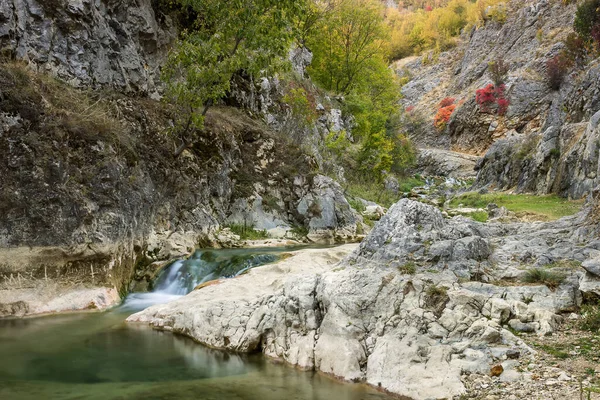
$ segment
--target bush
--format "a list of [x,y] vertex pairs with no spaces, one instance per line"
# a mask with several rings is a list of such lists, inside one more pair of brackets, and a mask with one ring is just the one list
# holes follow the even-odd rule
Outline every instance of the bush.
[[495,112],[501,116],[505,115],[511,102],[505,97],[505,88],[504,84],[496,85],[490,84],[485,87],[476,91],[476,101],[482,112],[492,113],[494,107],[496,108]]
[[597,25],[600,24],[600,0],[587,0],[578,6],[573,26],[574,29],[582,39],[589,42],[594,39],[592,37],[592,32]]
[[563,52],[547,61],[546,65],[547,69],[546,72],[549,86],[554,90],[558,90],[564,80],[565,75],[568,72],[569,64],[568,60],[565,56]]
[[256,240],[265,239],[269,238],[268,232],[265,230],[256,230],[253,225],[239,224],[232,224],[227,226],[231,231],[239,236],[241,240]]
[[497,60],[493,61],[488,64],[488,71],[490,76],[493,81],[495,86],[498,87],[504,85],[505,81],[507,75],[510,67],[506,64],[502,58],[498,58]]
[[571,62],[579,66],[583,66],[586,56],[586,46],[585,42],[578,34],[573,32],[574,33],[569,34],[565,42],[565,47],[563,51],[564,56]]
[[439,103],[438,108],[442,108],[447,107],[454,104],[455,102],[455,98],[450,97],[446,97]]
[[535,269],[528,270],[523,278],[523,281],[529,283],[538,283],[546,285],[549,289],[556,289],[564,280],[564,275],[547,270],[542,268],[533,268]]
[[443,130],[446,126],[450,119],[456,108],[456,104],[453,104],[440,108],[439,108],[434,118],[434,126],[439,130]]

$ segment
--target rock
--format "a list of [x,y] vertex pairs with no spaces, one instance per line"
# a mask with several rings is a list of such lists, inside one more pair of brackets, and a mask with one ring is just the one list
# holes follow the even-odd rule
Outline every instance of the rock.
[[106,86],[125,91],[132,91],[150,94],[156,92],[161,84],[159,69],[176,37],[175,29],[169,18],[163,15],[159,18],[155,13],[151,0],[143,0],[121,9],[119,3],[100,3],[88,0],[72,2],[62,6],[35,0],[17,0],[0,5],[0,18],[3,22],[0,32],[0,48],[11,49],[16,58],[28,61],[64,80],[83,87]]
[[472,155],[444,150],[429,148],[419,149],[417,163],[415,169],[425,176],[439,176],[466,179],[475,178],[476,173],[474,168],[479,158]]
[[521,355],[520,351],[513,349],[509,349],[506,353],[507,358],[510,359],[518,359]]
[[582,267],[589,273],[595,276],[596,277],[600,277],[600,257],[596,258],[587,260],[582,263]]
[[501,375],[504,371],[504,369],[502,365],[494,365],[490,370],[490,375],[493,377],[497,377]]

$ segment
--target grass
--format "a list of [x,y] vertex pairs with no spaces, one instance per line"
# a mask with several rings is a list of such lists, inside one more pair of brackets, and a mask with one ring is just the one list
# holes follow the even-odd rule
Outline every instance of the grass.
[[485,211],[474,211],[476,212],[466,213],[461,213],[461,215],[468,217],[474,220],[474,221],[481,222],[483,223],[487,221],[489,217],[488,213]]
[[299,239],[300,239],[306,238],[309,233],[309,229],[306,227],[302,225],[294,225],[290,231],[291,234],[295,237]]
[[558,273],[541,268],[535,268],[528,270],[522,280],[527,283],[538,283],[546,285],[549,289],[556,289],[563,282],[565,278],[563,274]]
[[257,230],[251,225],[236,224],[232,224],[227,226],[232,232],[239,236],[241,240],[255,240],[268,239],[270,234],[265,230]]
[[[370,201],[372,201],[387,208],[391,207],[395,203],[400,200],[403,192],[408,192],[416,187],[423,186],[426,182],[421,178],[417,176],[415,177],[409,177],[399,178],[399,193],[397,194],[387,190],[386,191],[383,183],[373,182],[350,182],[346,188],[347,194],[354,198],[358,197]],[[357,205],[356,201],[351,203],[352,206],[356,205],[360,208],[361,206]]]
[[432,285],[427,287],[426,292],[427,296],[431,298],[438,297],[443,297],[447,296],[447,288],[443,286]]
[[398,271],[403,274],[414,275],[416,272],[417,267],[414,261],[409,261],[406,263],[398,267]]
[[600,304],[592,305],[583,305],[581,311],[582,317],[580,321],[580,329],[592,332],[596,332],[600,331]]
[[484,194],[480,194],[476,192],[468,192],[451,200],[450,205],[456,208],[461,203],[464,207],[485,208],[489,203],[494,203],[501,207],[504,206],[509,210],[517,213],[522,212],[537,214],[544,217],[549,220],[555,220],[567,216],[575,214],[580,211],[583,205],[584,201],[572,201],[553,195],[540,196],[520,194],[494,193]]

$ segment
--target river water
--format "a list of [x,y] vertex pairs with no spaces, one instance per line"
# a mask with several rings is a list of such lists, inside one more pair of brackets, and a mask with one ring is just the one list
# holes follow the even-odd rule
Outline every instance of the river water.
[[108,312],[91,314],[84,313],[16,320],[0,320],[0,400],[36,399],[182,399],[223,400],[243,399],[252,400],[372,400],[390,398],[363,385],[341,383],[313,372],[304,372],[267,359],[259,354],[241,355],[208,349],[187,338],[137,325],[124,324],[127,316],[152,304],[169,301],[191,291],[197,284],[220,277],[232,277],[250,268],[272,262],[286,249],[197,251],[190,259],[175,262],[157,279],[153,293],[131,293],[122,305]]

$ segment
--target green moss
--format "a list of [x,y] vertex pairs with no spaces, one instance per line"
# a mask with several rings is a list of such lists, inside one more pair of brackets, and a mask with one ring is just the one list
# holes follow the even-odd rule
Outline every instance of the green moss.
[[466,207],[481,208],[485,207],[490,203],[494,203],[500,206],[504,206],[509,210],[515,212],[526,212],[540,215],[549,220],[554,220],[566,216],[572,215],[580,211],[583,205],[583,201],[571,201],[554,195],[538,196],[534,195],[498,193],[480,194],[476,192],[470,192],[454,198],[450,203],[451,207],[456,207],[460,204]]

